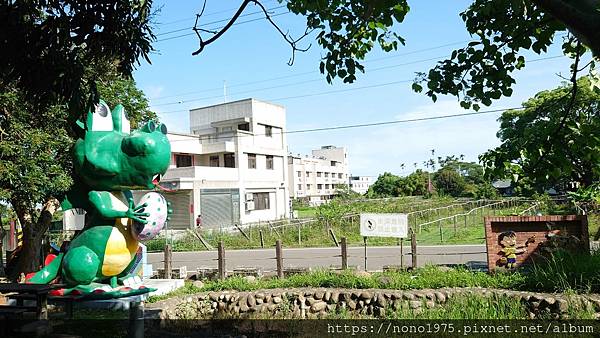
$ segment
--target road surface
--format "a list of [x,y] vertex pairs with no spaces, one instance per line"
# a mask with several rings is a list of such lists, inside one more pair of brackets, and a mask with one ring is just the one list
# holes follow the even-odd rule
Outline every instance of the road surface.
[[[429,264],[471,264],[478,266],[486,263],[486,250],[485,245],[438,245],[436,246],[421,246],[417,247],[418,259],[418,266]],[[341,266],[341,249],[336,247],[326,248],[283,248],[283,264],[284,268],[295,267],[327,268]],[[275,248],[265,249],[226,250],[225,254],[226,270],[231,272],[234,268],[249,267],[262,268],[263,271],[276,271]],[[217,268],[217,251],[200,251],[196,252],[172,252],[173,261],[172,268],[178,268],[185,265],[188,271],[195,271],[199,268]],[[381,271],[384,265],[400,265],[400,246],[395,246],[367,247],[367,267],[369,271]],[[365,268],[364,247],[348,247],[348,265],[361,269]],[[163,267],[164,253],[148,253],[148,263],[152,264],[154,269]],[[403,247],[405,266],[411,266],[410,244]]]

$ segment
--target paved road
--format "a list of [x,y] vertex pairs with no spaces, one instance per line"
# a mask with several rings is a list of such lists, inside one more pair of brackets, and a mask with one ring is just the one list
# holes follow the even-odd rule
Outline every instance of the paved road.
[[[485,245],[441,245],[437,246],[421,246],[417,248],[419,267],[429,263],[438,264],[472,264],[479,265],[486,262]],[[332,247],[330,248],[283,248],[284,267],[341,267],[340,248]],[[266,271],[272,271],[276,269],[275,248],[269,249],[239,250],[227,250],[225,254],[226,267],[228,271],[241,267],[259,267]],[[217,268],[217,251],[200,251],[198,252],[173,252],[173,267],[187,266],[187,271],[194,271],[198,268]],[[370,271],[382,270],[384,265],[400,265],[400,246],[385,246],[383,247],[367,247],[367,266]],[[348,265],[364,269],[364,247],[348,247]],[[162,267],[164,257],[163,253],[148,253],[148,263],[152,263],[154,269]],[[411,266],[410,246],[404,245],[404,265]]]

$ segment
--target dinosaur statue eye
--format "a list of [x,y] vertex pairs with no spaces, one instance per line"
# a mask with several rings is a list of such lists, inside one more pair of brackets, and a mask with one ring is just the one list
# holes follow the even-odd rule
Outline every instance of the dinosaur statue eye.
[[109,109],[106,104],[102,103],[95,105],[95,113],[100,115],[101,117],[105,117],[108,115],[109,111]]
[[110,114],[110,110],[108,106],[103,102],[99,102],[101,103],[95,105],[94,111],[92,115],[91,126],[88,125],[88,128],[93,131],[113,131],[113,126],[112,117]]
[[166,135],[167,133],[167,128],[165,124],[161,124],[160,127],[161,134],[162,133]]
[[121,131],[126,134],[129,134],[130,132],[130,123],[128,114],[124,108],[122,111],[121,127]]
[[149,133],[154,132],[152,131],[156,130],[156,125],[153,121],[149,121],[140,129],[143,131]]

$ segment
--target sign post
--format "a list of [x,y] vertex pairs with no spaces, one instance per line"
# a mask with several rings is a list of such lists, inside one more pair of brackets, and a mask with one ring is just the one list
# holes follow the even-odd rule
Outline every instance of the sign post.
[[364,213],[366,214],[360,214],[360,233],[364,240],[364,251],[365,271],[367,271],[367,237],[391,237],[400,239],[400,260],[401,268],[403,265],[403,239],[408,236],[408,215],[396,213],[384,214]]
[[367,236],[363,237],[364,241],[364,259],[365,271],[369,271],[367,269]]

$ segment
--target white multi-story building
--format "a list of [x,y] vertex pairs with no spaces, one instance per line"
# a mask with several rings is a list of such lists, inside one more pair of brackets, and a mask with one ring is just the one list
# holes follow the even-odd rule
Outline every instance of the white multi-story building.
[[320,204],[332,198],[335,195],[338,185],[348,185],[348,166],[346,149],[342,147],[328,146],[324,146],[320,149],[312,150],[312,156],[294,156],[290,154],[288,158],[289,186],[290,196],[299,199],[303,199],[314,205]]
[[350,176],[349,181],[349,188],[355,192],[363,195],[367,192],[369,188],[375,181],[374,177],[370,176]]
[[201,213],[203,227],[207,229],[216,229],[222,226],[228,227],[234,224],[241,224],[285,218],[289,216],[289,193],[287,187],[287,145],[285,135],[285,107],[252,99],[246,99],[191,110],[189,115],[191,134],[168,133],[172,149],[171,165],[161,182],[162,186],[173,191],[165,195],[171,201],[174,212],[169,226],[173,228],[188,228],[194,226],[197,215]]

